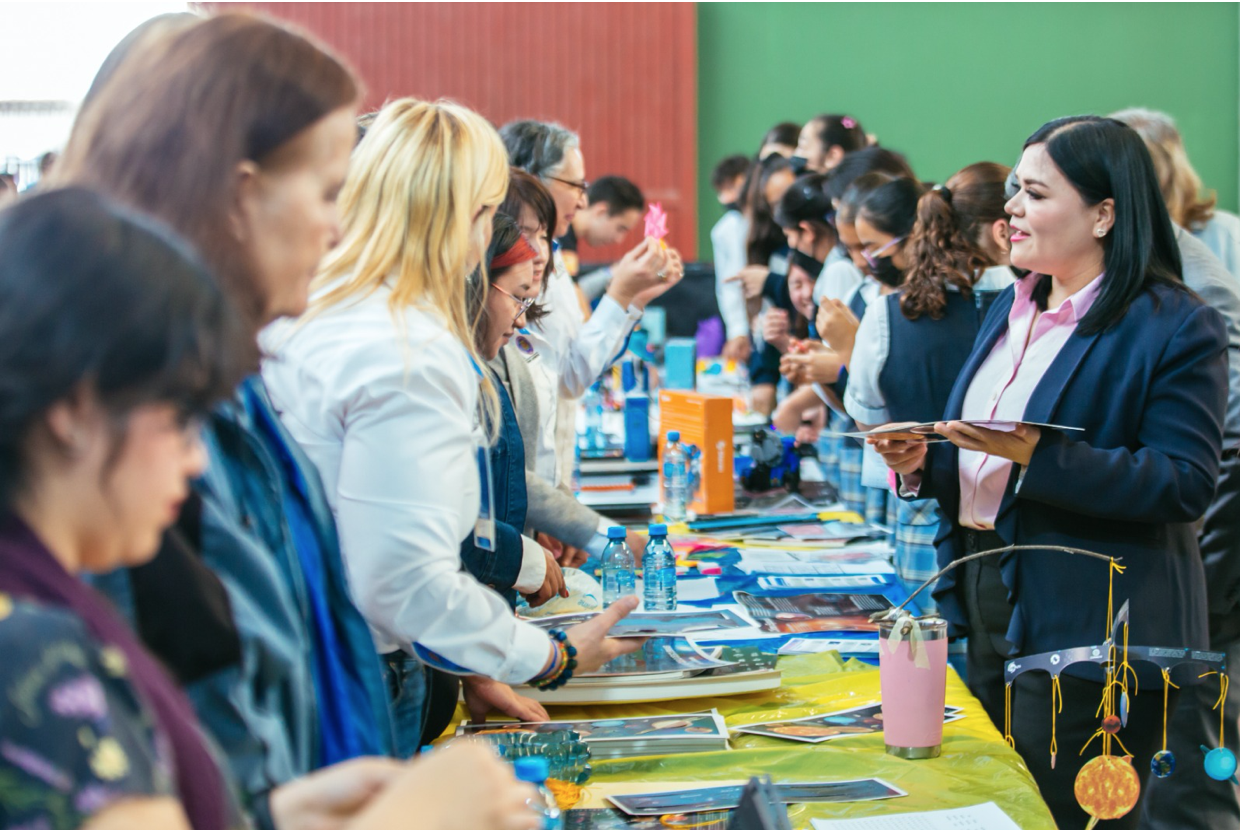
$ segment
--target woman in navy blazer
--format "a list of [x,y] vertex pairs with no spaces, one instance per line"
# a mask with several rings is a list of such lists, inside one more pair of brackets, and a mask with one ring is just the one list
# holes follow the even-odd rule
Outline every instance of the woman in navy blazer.
[[[1137,134],[1117,121],[1089,116],[1052,121],[1030,137],[1016,171],[1021,188],[1006,206],[1012,222],[1012,265],[1032,272],[995,300],[935,429],[951,441],[932,446],[883,440],[875,446],[900,478],[901,494],[937,498],[944,514],[936,542],[940,567],[973,551],[1013,544],[1067,545],[1122,558],[1125,571],[1114,579],[1115,608],[1131,602],[1130,642],[1135,645],[1206,648],[1205,581],[1193,523],[1203,514],[1214,492],[1226,399],[1226,336],[1222,318],[1181,284],[1178,247],[1148,154]],[[1004,712],[1003,662],[1011,657],[1100,643],[1106,638],[1109,568],[1094,558],[1031,550],[972,561],[942,577],[933,593],[957,633],[968,633],[968,683],[998,725]],[[1012,733],[1060,827],[1082,826],[1089,818],[1074,801],[1073,780],[1086,759],[1078,753],[1100,724],[1095,714],[1103,688],[1082,664],[1061,677],[1063,707],[1057,717],[1058,758],[1051,754],[1052,687],[1048,675],[1034,671],[1016,678]],[[1144,673],[1120,737],[1142,778],[1161,738],[1163,690],[1159,675]],[[960,424],[959,419],[997,418],[1080,427],[1080,433],[1021,426],[1008,433]],[[1200,763],[1181,758],[1181,774],[1204,777]],[[1135,828],[1140,808],[1106,826]]]

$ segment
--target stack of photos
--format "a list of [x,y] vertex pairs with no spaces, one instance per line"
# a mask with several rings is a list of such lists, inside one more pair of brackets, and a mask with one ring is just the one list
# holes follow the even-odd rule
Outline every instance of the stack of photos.
[[552,721],[536,723],[512,723],[460,724],[456,735],[475,735],[519,732],[541,734],[564,730],[576,732],[590,747],[592,759],[603,760],[648,755],[667,755],[697,752],[723,751],[728,749],[728,732],[723,720],[716,710],[691,714],[630,718]]

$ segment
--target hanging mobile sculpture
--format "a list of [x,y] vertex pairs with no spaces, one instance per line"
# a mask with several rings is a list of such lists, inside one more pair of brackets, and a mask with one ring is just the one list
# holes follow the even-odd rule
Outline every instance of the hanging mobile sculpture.
[[[1074,781],[1074,793],[1080,806],[1092,817],[1085,830],[1092,830],[1098,821],[1120,818],[1132,810],[1140,795],[1140,777],[1119,734],[1127,724],[1129,712],[1129,681],[1137,691],[1137,676],[1130,661],[1150,662],[1160,668],[1164,685],[1163,746],[1149,761],[1152,774],[1163,779],[1176,771],[1176,758],[1166,745],[1166,728],[1169,694],[1171,670],[1185,664],[1196,664],[1207,669],[1200,677],[1216,674],[1220,679],[1220,695],[1214,707],[1220,714],[1221,737],[1228,683],[1225,653],[1190,649],[1128,645],[1129,607],[1127,600],[1116,615],[1113,606],[1114,576],[1125,571],[1116,558],[1077,548],[1037,545],[1014,545],[968,555],[954,561],[920,586],[902,605],[876,616],[909,615],[904,606],[945,573],[971,559],[1021,550],[1052,550],[1106,560],[1109,568],[1108,589],[1107,639],[1101,644],[1019,657],[1005,662],[1005,711],[1004,738],[1010,747],[1016,747],[1011,732],[1011,702],[1013,681],[1028,671],[1046,671],[1052,678],[1051,765],[1054,769],[1058,749],[1055,733],[1056,719],[1063,706],[1059,677],[1068,666],[1091,662],[1103,668],[1105,681],[1097,715],[1100,719],[1099,727],[1080,750],[1081,755],[1095,739],[1100,739],[1102,753],[1086,762]],[[1212,749],[1203,746],[1205,772],[1215,780],[1236,782],[1236,755],[1223,745]],[[1112,754],[1113,742],[1124,752],[1123,756]]]

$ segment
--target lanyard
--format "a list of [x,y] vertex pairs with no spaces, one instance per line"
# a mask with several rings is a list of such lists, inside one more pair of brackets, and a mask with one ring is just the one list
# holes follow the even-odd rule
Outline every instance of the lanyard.
[[[479,474],[481,495],[478,517],[475,522],[474,534],[476,547],[489,552],[495,552],[495,515],[492,468],[489,447],[482,445],[477,448],[477,461]],[[480,380],[483,376],[480,367],[471,356],[470,361]],[[481,421],[481,404],[479,404],[479,418]]]

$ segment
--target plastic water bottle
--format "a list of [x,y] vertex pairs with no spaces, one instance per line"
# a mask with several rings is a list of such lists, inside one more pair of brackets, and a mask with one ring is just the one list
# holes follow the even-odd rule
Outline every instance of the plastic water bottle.
[[590,387],[584,398],[585,414],[585,447],[590,450],[601,449],[607,445],[602,429],[603,399],[599,381]]
[[687,501],[691,503],[699,498],[701,487],[702,450],[693,444],[682,445],[685,451],[687,462]]
[[605,608],[623,597],[635,594],[636,587],[635,559],[625,541],[626,535],[625,527],[613,526],[608,528],[607,535],[609,542],[602,555],[603,586],[603,599]]
[[513,767],[517,780],[533,784],[538,788],[541,804],[536,801],[532,804],[538,812],[543,814],[543,830],[562,830],[563,822],[560,809],[554,796],[545,785],[549,774],[549,762],[545,757],[530,756],[516,759]]
[[680,436],[679,431],[669,431],[663,455],[663,515],[667,521],[683,521],[686,517],[688,477],[687,459],[683,448],[679,442]]
[[674,611],[677,606],[677,579],[675,555],[667,539],[667,527],[663,524],[652,524],[648,528],[649,538],[643,559],[643,579],[645,610],[649,612],[658,611]]

